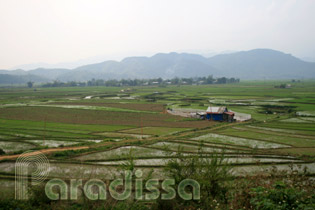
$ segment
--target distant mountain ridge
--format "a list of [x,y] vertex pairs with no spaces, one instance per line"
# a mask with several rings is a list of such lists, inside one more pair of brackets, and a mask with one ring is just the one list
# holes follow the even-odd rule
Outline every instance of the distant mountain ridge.
[[[255,49],[255,50],[236,52],[238,53],[227,54],[214,56],[208,59],[210,64],[214,67],[221,70],[221,73],[227,74],[231,77],[238,77],[244,79],[284,79],[297,78],[301,79],[306,78],[315,78],[315,63],[307,62],[301,60],[295,57],[290,54],[286,54],[278,51],[267,49]],[[223,76],[225,75],[219,74],[218,76]]]
[[0,73],[0,84],[7,85],[25,84],[30,81],[37,83],[49,82],[50,80],[36,75],[28,74],[24,75],[20,75],[4,74]]
[[[44,82],[56,80],[63,81],[85,81],[93,79],[102,79],[106,80],[111,79],[157,78],[192,77],[213,75],[215,77],[234,77],[242,79],[292,79],[315,78],[315,63],[303,61],[289,54],[269,49],[253,49],[255,50],[237,52],[228,54],[222,54],[207,58],[197,54],[180,53],[159,53],[151,57],[128,57],[119,62],[115,61],[106,61],[99,63],[81,66],[74,69],[50,69],[40,68],[28,71],[20,70],[21,69],[10,71],[4,70],[0,70],[0,84],[16,84],[27,79],[36,82]],[[11,80],[6,82],[5,78]],[[10,77],[6,76],[3,75],[10,75]]]

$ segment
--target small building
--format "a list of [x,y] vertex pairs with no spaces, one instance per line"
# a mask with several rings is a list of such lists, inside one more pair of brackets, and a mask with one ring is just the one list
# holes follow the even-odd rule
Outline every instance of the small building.
[[205,112],[196,112],[196,115],[198,119],[200,119],[205,120],[206,118],[207,113]]
[[235,113],[233,112],[231,112],[227,111],[229,112],[224,112],[223,115],[223,121],[232,122],[237,121],[234,119]]
[[225,107],[212,107],[210,105],[206,111],[206,119],[209,120],[219,121],[234,122],[234,117],[235,113],[233,112],[227,111],[229,110]]

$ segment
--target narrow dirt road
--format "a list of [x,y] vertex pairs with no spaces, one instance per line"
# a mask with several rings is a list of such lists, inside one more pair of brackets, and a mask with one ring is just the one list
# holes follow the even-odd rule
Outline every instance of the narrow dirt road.
[[[81,146],[79,147],[70,147],[60,148],[56,148],[44,149],[32,152],[25,154],[25,156],[30,156],[38,154],[40,152],[46,154],[48,154],[54,152],[61,151],[74,150],[87,149],[90,147],[86,146]],[[14,159],[18,158],[21,154],[18,154],[14,155],[10,155],[0,156],[0,161],[6,159]]]

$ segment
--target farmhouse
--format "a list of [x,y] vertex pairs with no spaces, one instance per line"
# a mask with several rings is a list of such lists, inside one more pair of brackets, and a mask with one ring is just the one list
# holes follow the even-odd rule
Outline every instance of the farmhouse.
[[227,111],[229,110],[225,107],[212,107],[210,105],[206,111],[206,119],[211,120],[218,121],[222,121],[233,122],[235,121],[234,118],[235,113],[233,112]]
[[168,108],[167,112],[170,114],[184,117],[197,118],[195,119],[218,121],[230,122],[241,121],[245,121],[251,119],[251,115],[242,113],[232,112],[233,111],[227,109],[227,107],[215,107],[210,106],[206,109],[208,110],[203,110],[197,109],[199,110],[191,109],[174,109]]

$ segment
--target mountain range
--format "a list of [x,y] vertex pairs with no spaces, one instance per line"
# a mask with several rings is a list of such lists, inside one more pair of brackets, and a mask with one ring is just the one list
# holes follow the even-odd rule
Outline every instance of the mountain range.
[[269,49],[255,49],[248,51],[243,51],[226,54],[215,55],[209,58],[196,54],[180,53],[159,53],[151,57],[128,57],[119,62],[117,61],[109,61],[81,66],[74,69],[65,69],[61,68],[57,69],[40,68],[32,70],[26,71],[20,69],[14,70],[0,70],[0,84],[22,84],[31,81],[38,83],[43,83],[56,80],[64,82],[71,81],[85,81],[93,79],[132,79],[137,78],[141,79],[150,78],[156,78],[160,77],[165,79],[177,77],[196,77],[212,75],[215,77],[233,77],[243,79],[298,79],[315,78],[315,63],[301,60],[289,54]]

